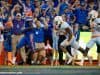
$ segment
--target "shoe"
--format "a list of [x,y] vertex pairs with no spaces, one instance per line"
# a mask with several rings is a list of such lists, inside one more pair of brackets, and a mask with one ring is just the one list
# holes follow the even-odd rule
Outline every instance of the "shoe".
[[73,58],[70,58],[67,63],[68,64],[72,63]]
[[83,66],[83,63],[78,64],[81,66]]
[[32,60],[31,63],[31,65],[36,65],[36,62]]
[[40,65],[41,64],[40,61],[37,61],[37,65]]
[[88,51],[86,49],[83,53],[83,56],[86,57],[87,57],[88,53]]
[[16,57],[13,57],[12,61],[12,65],[13,63],[15,66],[16,62]]

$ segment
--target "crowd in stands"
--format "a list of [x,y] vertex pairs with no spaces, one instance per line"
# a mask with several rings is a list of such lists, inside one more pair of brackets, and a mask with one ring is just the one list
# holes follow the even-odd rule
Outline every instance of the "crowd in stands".
[[[0,0],[0,55],[3,49],[4,50],[8,52],[12,52],[12,57],[14,57],[19,53],[21,54],[23,63],[34,64],[41,64],[42,62],[45,63],[45,59],[46,61],[48,57],[50,61],[51,60],[52,60],[52,55],[55,55],[55,61],[58,61],[59,59],[59,63],[62,64],[63,64],[63,58],[62,60],[63,54],[63,53],[61,49],[58,47],[60,47],[60,43],[66,38],[60,31],[60,33],[56,33],[56,28],[53,22],[55,16],[60,16],[64,17],[64,20],[73,28],[73,32],[78,42],[80,35],[80,31],[89,31],[89,26],[90,28],[88,16],[89,11],[94,10],[98,11],[98,4],[97,0]],[[70,46],[65,49],[67,49],[69,54],[72,55],[72,54],[70,51],[71,47]],[[9,59],[10,60],[12,64],[16,62],[12,62],[17,59],[15,58],[13,60]],[[53,61],[50,63],[53,64]],[[29,29],[26,27],[30,27]],[[56,51],[55,53],[53,52]],[[58,56],[59,53],[59,58]],[[57,62],[55,63],[58,64]],[[46,50],[47,48],[47,52]]]

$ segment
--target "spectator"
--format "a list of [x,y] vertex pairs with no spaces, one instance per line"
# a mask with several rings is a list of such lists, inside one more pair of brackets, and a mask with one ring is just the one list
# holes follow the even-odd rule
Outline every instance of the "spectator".
[[41,27],[41,22],[38,20],[35,21],[36,28],[34,28],[34,36],[35,46],[36,52],[34,54],[34,63],[39,64],[41,64],[43,59],[45,58],[45,51],[44,46],[45,48],[44,39],[44,29],[45,28]]
[[44,9],[48,8],[48,6],[47,1],[49,0],[42,0],[41,4],[41,8],[46,8]]
[[41,12],[38,17],[41,18],[42,17],[46,18],[46,14],[47,16],[46,12],[46,8],[41,8]]
[[89,11],[94,10],[98,10],[98,4],[97,0],[93,0],[95,1],[91,1],[89,2],[88,0],[88,6],[87,7]]
[[71,6],[67,6],[69,7],[64,7],[64,13],[66,17],[66,22],[70,23],[68,24],[70,25],[74,24],[76,20],[75,13],[74,15],[72,8],[71,10]]
[[40,1],[38,0],[34,0],[33,4],[35,8],[40,8]]
[[12,14],[10,12],[10,8],[9,4],[4,1],[2,1],[1,4],[2,5],[1,9],[3,14],[2,13],[3,23],[6,23],[10,14]]
[[44,36],[45,46],[48,39],[49,42],[51,47],[52,47],[53,40],[52,39],[52,28],[53,26],[50,22],[50,17],[48,15],[45,19],[45,22],[47,22],[47,28],[44,29]]
[[6,21],[4,28],[5,26],[4,33],[4,48],[7,53],[6,59],[7,58],[6,62],[8,62],[7,65],[13,65],[10,63],[12,60],[12,36],[11,38],[12,34],[11,30],[13,26],[12,22],[13,21],[9,18],[7,22]]
[[59,3],[59,0],[53,0],[54,4],[54,7],[57,7]]
[[40,11],[40,9],[39,8],[35,8],[33,16],[34,20],[38,19],[36,18],[39,17]]
[[56,8],[52,8],[48,13],[47,11],[47,16],[51,17],[50,18],[50,23],[53,24],[54,17],[57,16]]
[[13,10],[12,8],[11,13],[12,19],[15,18],[16,14],[19,13],[22,15],[23,13],[22,7],[18,4],[16,4],[15,6],[14,4]]
[[31,15],[29,16],[32,16],[33,13],[35,8],[33,4],[32,5],[31,0],[26,0],[25,3],[24,5],[23,3],[24,11],[24,12],[26,15],[27,17],[30,13]]
[[68,7],[68,2],[66,0],[62,0],[60,5],[59,8],[59,13],[58,11],[59,15],[62,15],[64,12],[64,7]]
[[74,12],[76,17],[76,21],[79,25],[80,30],[88,30],[88,26],[89,28],[88,23],[88,18],[87,20],[88,14],[88,10],[86,9],[86,5],[83,1],[80,6],[80,8],[75,8],[75,12]]
[[[22,36],[21,38],[17,45],[16,46],[16,52],[13,59],[13,63],[15,63],[16,58],[17,54],[20,50],[22,47],[27,46],[30,48],[32,54],[34,50],[33,36],[33,22],[32,17],[26,17],[25,24],[25,28],[22,29],[22,31],[24,34],[23,38]],[[25,58],[24,56],[25,60],[23,60],[24,64],[26,64],[26,56]]]
[[[13,33],[12,39],[12,43],[13,53],[13,57],[14,57],[17,43],[18,43],[20,39],[23,35],[21,34],[21,30],[24,26],[24,22],[26,22],[22,19],[22,15],[19,13],[18,12],[12,21],[13,23],[12,33]],[[22,56],[24,60],[25,62],[25,58]]]
[[81,1],[77,0],[73,3],[72,7],[76,8],[80,8],[80,2]]

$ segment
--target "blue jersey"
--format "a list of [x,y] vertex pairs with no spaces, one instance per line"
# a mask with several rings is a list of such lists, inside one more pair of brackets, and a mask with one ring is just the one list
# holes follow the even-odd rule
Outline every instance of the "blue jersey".
[[[33,34],[33,29],[28,30],[24,31],[25,36],[27,36],[27,37],[31,35],[29,34]],[[25,28],[27,28],[31,27],[31,24],[30,26],[28,22],[25,23]]]
[[33,32],[33,29],[28,29],[28,30],[26,29],[31,27],[31,26],[28,21],[27,23],[26,21],[25,26],[26,30],[23,31],[24,35],[18,43],[16,47],[18,49],[19,49],[26,45],[32,50],[34,50],[34,41],[33,34],[34,36]]
[[65,12],[64,11],[65,6],[67,9],[68,6],[65,2],[61,4],[59,9],[60,11],[59,10],[59,15],[61,15]]
[[42,28],[34,28],[34,41],[38,43],[44,42],[44,28],[40,27]]
[[88,19],[87,21],[88,14],[88,10],[79,8],[78,7],[75,11],[76,21],[76,23],[87,25]]

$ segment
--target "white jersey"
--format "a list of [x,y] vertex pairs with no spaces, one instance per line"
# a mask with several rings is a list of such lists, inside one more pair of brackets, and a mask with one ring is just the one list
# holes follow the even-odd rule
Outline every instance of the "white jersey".
[[[0,42],[3,42],[4,40],[2,33],[1,35],[1,30],[0,33]],[[3,27],[3,25],[1,21],[0,23],[0,27]]]
[[[73,33],[73,29],[72,28],[67,22],[63,22],[60,28],[62,31],[67,28],[69,28],[71,32],[72,33]],[[69,34],[66,34],[66,38],[68,38]]]
[[79,49],[79,44],[77,43],[75,38],[74,35],[72,37],[70,41],[68,41],[68,40],[70,33],[73,34],[73,31],[70,25],[66,22],[62,24],[60,29],[65,30],[63,29],[69,28],[71,32],[68,34],[66,34],[66,38],[61,44],[61,46],[65,46],[63,47],[70,45],[71,45],[72,48]]
[[95,22],[95,26],[94,28],[95,32],[94,30],[93,34],[100,34],[100,18],[96,18],[94,22]]
[[[92,32],[92,36],[94,36],[96,33],[96,35],[100,34],[100,18],[99,18],[95,19],[94,23],[95,21],[94,32]],[[90,48],[92,48],[95,43],[99,45],[100,45],[100,37],[94,37],[96,38],[92,38],[87,44],[87,47]]]
[[66,29],[67,28],[71,28],[69,24],[67,22],[63,22],[60,28],[62,30]]

